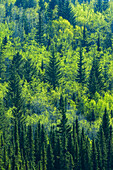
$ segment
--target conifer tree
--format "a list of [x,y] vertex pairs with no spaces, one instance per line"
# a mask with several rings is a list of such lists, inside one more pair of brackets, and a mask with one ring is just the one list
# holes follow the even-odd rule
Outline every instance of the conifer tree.
[[8,43],[7,38],[6,36],[5,36],[2,42],[0,49],[0,82],[4,82],[4,80],[6,76],[5,74],[6,70],[5,60],[4,53],[5,48],[6,50],[7,41]]
[[110,128],[109,130],[110,123],[109,116],[107,112],[107,110],[105,107],[105,111],[103,117],[102,123],[102,127],[104,134],[106,142],[109,138],[110,132]]
[[100,35],[98,34],[97,47],[97,51],[100,52],[101,51],[100,44]]
[[47,170],[54,170],[54,159],[53,152],[52,148],[50,144],[48,144],[47,151]]
[[33,62],[32,62],[30,58],[29,58],[25,61],[24,68],[24,76],[28,83],[30,83],[32,81],[33,77],[36,77],[37,71],[36,67]]
[[59,81],[62,76],[61,73],[60,67],[59,60],[58,61],[56,56],[54,47],[53,46],[52,54],[49,58],[49,62],[47,67],[46,68],[46,79],[53,88],[55,90],[56,87],[59,87]]
[[45,143],[43,143],[42,146],[41,155],[42,169],[42,170],[46,170],[47,168],[47,155]]
[[36,42],[40,44],[39,45],[43,44],[44,42],[44,25],[43,18],[43,14],[40,10],[39,13],[39,20],[36,26],[36,32],[35,39],[36,37]]
[[95,92],[101,93],[101,92],[104,88],[104,82],[103,78],[99,65],[99,60],[98,59],[94,57],[93,62],[93,64],[90,72],[89,79],[89,84],[88,85],[90,97],[91,98],[94,96]]
[[93,139],[92,146],[91,161],[92,159],[91,163],[92,161],[92,168],[93,170],[97,170],[98,168],[97,154],[97,150],[95,142],[95,139]]
[[78,71],[77,80],[79,84],[80,82],[83,86],[85,82],[85,71],[83,59],[82,53],[82,49],[80,47],[80,55],[78,65]]
[[105,139],[104,133],[102,127],[100,127],[100,132],[99,139],[100,145],[100,149],[102,156],[102,168],[105,169],[107,168],[107,151]]
[[26,149],[27,159],[29,162],[29,167],[31,170],[34,169],[35,164],[34,163],[35,159],[34,161],[34,146],[33,133],[33,129],[31,125],[28,126],[27,138]]
[[38,166],[41,164],[39,163],[41,159],[41,131],[40,122],[38,122],[35,132],[34,138],[35,152],[35,163],[36,165],[39,164]]

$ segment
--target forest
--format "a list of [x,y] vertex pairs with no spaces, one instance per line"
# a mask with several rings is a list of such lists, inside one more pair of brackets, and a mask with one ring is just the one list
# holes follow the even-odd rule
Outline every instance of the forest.
[[67,0],[0,0],[0,170],[113,170],[113,0]]

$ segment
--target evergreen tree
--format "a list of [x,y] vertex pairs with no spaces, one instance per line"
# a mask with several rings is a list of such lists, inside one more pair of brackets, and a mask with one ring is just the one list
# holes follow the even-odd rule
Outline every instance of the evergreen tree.
[[47,154],[45,144],[44,142],[42,145],[41,158],[42,166],[42,170],[46,170],[47,168]]
[[29,161],[29,168],[32,170],[33,170],[35,166],[34,161],[35,161],[34,156],[34,146],[33,133],[33,129],[31,125],[29,125],[28,128],[27,136],[26,149],[27,160]]
[[59,137],[58,135],[55,147],[55,151],[54,160],[55,160],[54,165],[55,170],[61,170],[61,142]]
[[33,77],[36,77],[37,73],[37,69],[33,62],[32,62],[30,58],[29,58],[25,61],[24,68],[24,77],[27,81],[29,84],[33,79]]
[[107,151],[105,139],[104,133],[102,127],[100,129],[99,141],[100,143],[100,149],[102,156],[102,168],[105,169],[107,168]]
[[54,170],[54,160],[52,148],[50,144],[49,144],[47,148],[47,170]]
[[109,116],[107,112],[107,109],[105,107],[105,112],[103,116],[102,125],[102,127],[104,134],[106,142],[107,142],[107,141],[109,138],[110,133],[109,129],[110,123]]
[[100,35],[98,34],[97,47],[97,51],[100,52],[101,51],[100,44]]
[[69,135],[71,129],[69,125],[67,125],[67,120],[65,112],[65,108],[64,99],[61,94],[60,101],[60,111],[62,116],[61,121],[62,122],[58,125],[56,126],[60,129],[58,129],[58,134],[60,135],[61,141],[61,152],[62,156],[61,163],[62,169],[66,170],[67,168],[68,160],[68,156],[69,156],[67,152],[67,138]]
[[49,62],[47,67],[46,68],[46,80],[50,83],[48,84],[52,85],[53,89],[55,90],[56,87],[59,87],[59,81],[62,76],[61,74],[59,61],[58,61],[56,56],[55,55],[55,51],[53,48],[52,54],[49,58]]
[[101,92],[104,88],[104,83],[103,78],[99,65],[99,60],[98,59],[94,57],[93,62],[93,64],[90,72],[89,79],[89,84],[88,85],[90,97],[91,98],[94,96],[95,92],[101,93]]
[[78,65],[78,71],[77,80],[79,84],[80,82],[83,86],[85,82],[85,71],[83,59],[82,53],[82,49],[80,47],[80,55]]
[[93,139],[92,144],[92,152],[91,156],[92,164],[92,169],[94,170],[98,170],[98,166],[97,155],[97,150],[95,142],[95,139]]
[[43,13],[39,11],[39,20],[36,27],[36,32],[35,39],[36,37],[36,42],[40,44],[39,45],[43,44],[44,42],[44,26],[43,17]]
[[35,150],[35,163],[36,165],[39,164],[38,166],[41,164],[39,163],[41,159],[41,131],[40,122],[38,122],[35,132],[34,138]]
[[0,82],[4,82],[4,80],[6,76],[5,73],[6,75],[5,71],[6,73],[6,68],[5,61],[4,52],[6,48],[7,42],[7,37],[5,36],[2,42],[0,49]]

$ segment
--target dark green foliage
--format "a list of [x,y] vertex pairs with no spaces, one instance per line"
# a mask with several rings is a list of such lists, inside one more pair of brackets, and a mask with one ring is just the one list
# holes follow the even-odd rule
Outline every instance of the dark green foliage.
[[43,13],[39,11],[39,20],[36,26],[36,32],[35,39],[36,37],[36,42],[40,44],[39,45],[43,44],[44,42],[44,26],[43,17]]
[[97,154],[97,150],[95,142],[95,139],[93,139],[92,144],[92,152],[91,156],[92,162],[92,168],[93,170],[97,170],[98,169],[98,165]]
[[24,77],[27,81],[29,84],[32,80],[34,76],[35,78],[37,75],[37,71],[36,67],[32,61],[32,60],[28,58],[25,62],[24,67]]
[[101,92],[104,88],[104,80],[102,75],[101,70],[99,66],[99,60],[98,59],[94,57],[92,66],[89,77],[89,85],[88,83],[89,93],[91,98],[94,96],[95,92]]
[[30,169],[34,169],[34,164],[35,166],[34,161],[34,146],[33,133],[33,129],[31,125],[28,126],[27,137],[26,146],[26,150],[27,160],[29,161],[29,165]]
[[4,82],[4,80],[6,77],[6,67],[5,63],[4,52],[6,48],[6,46],[8,42],[7,43],[7,38],[6,35],[2,41],[2,43],[0,49],[0,82]]
[[61,74],[60,67],[60,63],[56,56],[55,51],[53,46],[53,50],[51,56],[49,58],[49,62],[46,68],[46,80],[50,83],[48,84],[52,85],[53,89],[55,90],[56,87],[59,87],[59,81],[62,76]]
[[78,71],[77,80],[79,84],[80,82],[83,86],[85,82],[85,71],[83,59],[82,53],[82,49],[80,47],[80,55],[78,63]]
[[54,170],[54,159],[53,156],[54,158],[52,148],[50,144],[49,144],[47,148],[47,170]]
[[98,12],[102,12],[103,9],[102,4],[102,0],[97,0],[95,6],[95,12],[98,11]]
[[102,125],[102,127],[104,134],[106,142],[109,138],[110,133],[109,131],[110,129],[109,128],[110,122],[109,124],[110,119],[109,121],[109,116],[107,112],[107,109],[105,107],[105,112],[103,116]]
[[97,46],[97,51],[100,52],[101,51],[100,44],[100,36],[98,34]]

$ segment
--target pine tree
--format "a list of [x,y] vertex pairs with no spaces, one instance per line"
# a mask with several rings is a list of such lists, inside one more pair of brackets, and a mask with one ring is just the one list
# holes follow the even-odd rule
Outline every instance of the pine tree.
[[4,82],[4,80],[6,76],[5,73],[6,75],[6,67],[5,62],[4,51],[6,48],[7,42],[8,44],[7,37],[5,36],[2,42],[0,49],[0,82]]
[[15,161],[14,165],[15,169],[17,166],[19,170],[22,160],[21,161],[20,147],[19,137],[18,126],[18,120],[19,119],[15,118],[14,132],[14,156],[15,160],[14,158]]
[[50,144],[48,144],[47,151],[47,170],[54,170],[54,159],[53,152],[52,148]]
[[78,65],[78,71],[77,80],[79,84],[80,82],[83,86],[85,82],[85,71],[83,59],[82,53],[82,49],[80,47],[80,55]]
[[55,147],[55,152],[54,159],[55,161],[54,166],[55,170],[61,170],[61,142],[59,137],[58,135]]
[[102,168],[105,169],[107,168],[107,151],[105,139],[104,133],[102,127],[100,127],[100,132],[99,139],[100,145],[100,149],[102,156]]
[[23,62],[22,55],[18,54],[20,53],[18,51],[17,54],[13,56],[12,65],[11,63],[12,67],[15,67],[16,69],[16,71],[20,77],[21,79],[23,76]]
[[59,87],[59,81],[62,76],[61,73],[60,67],[59,60],[57,60],[57,56],[56,58],[54,47],[53,48],[52,54],[49,58],[49,62],[47,67],[46,68],[46,79],[48,82],[53,88],[55,90],[56,87]]
[[109,116],[107,112],[107,109],[105,107],[105,114],[104,112],[102,123],[102,127],[104,134],[106,142],[107,142],[108,138],[109,140],[110,130],[109,132],[110,121]]
[[33,79],[33,77],[36,77],[37,73],[37,68],[36,67],[30,58],[29,58],[25,61],[24,68],[24,77],[27,81],[29,84]]
[[43,44],[44,42],[44,25],[43,18],[43,14],[40,10],[39,13],[39,20],[36,27],[36,32],[35,39],[36,37],[36,42],[40,44],[39,45]]
[[31,170],[34,169],[35,164],[34,163],[35,159],[34,158],[34,146],[33,133],[33,129],[31,125],[29,125],[28,128],[27,137],[26,150],[27,159],[29,162],[29,167]]
[[95,142],[95,139],[93,139],[92,144],[92,151],[91,155],[92,165],[92,169],[94,170],[98,170],[98,166],[97,155],[97,150]]
[[46,170],[47,168],[47,155],[45,143],[43,143],[42,146],[41,155],[42,169],[42,170]]
[[100,52],[101,51],[100,44],[100,35],[98,34],[97,47],[97,51]]
[[41,159],[41,131],[40,122],[38,122],[35,132],[34,138],[35,150],[35,163],[36,165],[39,164],[39,163]]
[[104,82],[103,78],[99,65],[99,60],[98,59],[94,57],[93,62],[93,63],[90,73],[89,78],[89,82],[88,86],[89,90],[90,98],[94,98],[93,97],[95,93],[96,92],[101,93],[101,92],[104,88]]
[[61,123],[57,125],[58,129],[58,134],[60,135],[61,143],[61,152],[62,156],[60,157],[62,157],[61,162],[62,169],[67,169],[68,160],[67,147],[67,138],[69,135],[71,129],[69,125],[67,124],[67,120],[65,110],[64,98],[63,98],[61,94],[60,101],[60,105],[59,109],[60,107],[60,112],[62,117],[61,119]]

